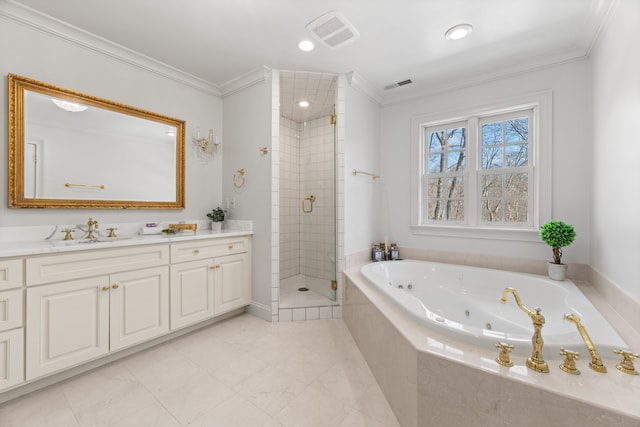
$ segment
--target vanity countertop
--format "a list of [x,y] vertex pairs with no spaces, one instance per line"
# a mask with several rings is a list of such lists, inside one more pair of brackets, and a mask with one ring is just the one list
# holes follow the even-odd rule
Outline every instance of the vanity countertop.
[[186,231],[173,234],[131,235],[117,237],[113,239],[101,238],[95,242],[82,243],[83,239],[66,241],[62,240],[12,241],[0,242],[0,258],[4,258],[22,256],[42,254],[49,254],[100,249],[175,242],[244,236],[253,235],[252,231],[225,229],[215,232],[209,230],[200,230],[196,232]]

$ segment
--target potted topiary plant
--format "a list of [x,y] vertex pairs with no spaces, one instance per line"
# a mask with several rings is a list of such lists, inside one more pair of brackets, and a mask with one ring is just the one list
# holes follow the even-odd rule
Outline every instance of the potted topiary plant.
[[553,262],[548,262],[548,273],[550,278],[556,280],[564,280],[566,276],[567,265],[561,262],[562,252],[562,248],[568,246],[574,241],[576,234],[573,227],[561,221],[552,220],[544,224],[540,230],[540,236],[543,241],[553,249]]
[[214,231],[221,231],[222,221],[224,221],[225,215],[224,211],[219,207],[216,207],[218,208],[212,210],[212,212],[208,213],[207,216],[212,222],[211,223],[211,229]]

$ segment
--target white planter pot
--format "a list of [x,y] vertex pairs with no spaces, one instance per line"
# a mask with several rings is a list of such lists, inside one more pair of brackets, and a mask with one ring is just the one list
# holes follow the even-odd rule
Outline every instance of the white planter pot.
[[221,231],[222,223],[223,222],[219,222],[211,221],[211,230],[215,232],[219,232]]
[[567,264],[556,264],[548,261],[548,274],[550,278],[554,280],[561,281],[565,280],[567,270],[568,266]]

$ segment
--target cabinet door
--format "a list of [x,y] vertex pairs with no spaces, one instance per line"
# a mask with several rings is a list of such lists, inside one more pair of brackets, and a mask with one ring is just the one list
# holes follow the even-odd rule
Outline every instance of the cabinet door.
[[0,391],[18,384],[24,381],[23,369],[24,363],[23,353],[24,345],[24,328],[12,330],[0,333]]
[[215,258],[214,272],[215,302],[215,314],[223,313],[250,304],[250,270],[249,257],[247,253],[241,254]]
[[214,259],[208,259],[199,261],[194,261],[171,266],[170,304],[171,324],[171,329],[177,329],[214,316],[214,279],[213,275]]
[[114,351],[164,334],[169,331],[169,295],[168,266],[114,274],[110,276],[111,289],[110,322],[110,350]]
[[109,351],[109,276],[100,276],[91,278],[43,286],[28,288],[26,299],[26,379],[28,380],[75,365],[105,354]]

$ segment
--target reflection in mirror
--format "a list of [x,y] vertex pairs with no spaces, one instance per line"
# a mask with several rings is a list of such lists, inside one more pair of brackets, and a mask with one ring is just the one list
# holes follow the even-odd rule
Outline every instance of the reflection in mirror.
[[9,75],[10,138],[9,143],[9,207],[90,208],[155,208],[159,209],[184,208],[184,121],[175,119],[17,76]]

